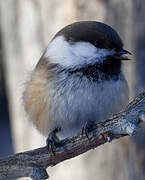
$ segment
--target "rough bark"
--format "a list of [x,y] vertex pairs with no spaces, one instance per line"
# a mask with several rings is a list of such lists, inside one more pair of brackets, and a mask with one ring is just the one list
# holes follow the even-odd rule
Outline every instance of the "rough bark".
[[103,122],[97,124],[89,134],[89,139],[84,133],[82,136],[82,132],[73,137],[68,139],[65,143],[63,147],[59,148],[55,148],[54,155],[51,151],[49,154],[47,147],[44,147],[34,150],[13,155],[6,158],[0,161],[0,180],[7,179],[22,177],[30,177],[34,180],[48,179],[46,168],[50,166],[54,166],[59,163],[65,160],[70,159],[74,157],[84,153],[91,149],[93,149],[105,143],[109,140],[109,141],[115,139],[128,135],[135,135],[138,129],[139,122],[145,121],[145,91],[139,95],[136,99],[127,106],[126,110],[115,115],[111,118]]

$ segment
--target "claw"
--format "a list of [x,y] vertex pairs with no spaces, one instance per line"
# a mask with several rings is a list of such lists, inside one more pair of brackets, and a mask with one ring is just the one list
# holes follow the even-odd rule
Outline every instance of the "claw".
[[55,156],[55,151],[53,150],[57,147],[53,144],[56,144],[52,141],[54,140],[49,139],[49,136],[46,141],[48,150]]
[[90,123],[86,122],[82,129],[82,133],[81,133],[83,137],[84,133],[88,139],[89,140],[90,140],[89,135],[89,134],[93,129],[93,123]]
[[84,133],[88,139],[89,140],[90,140],[89,137],[88,133],[89,135],[88,128],[84,126],[83,126],[81,134],[82,134],[83,137]]
[[46,141],[47,146],[49,151],[55,156],[55,152],[56,148],[58,148],[63,147],[66,142],[68,142],[68,139],[61,140],[57,137],[56,133],[61,129],[56,129],[52,131],[49,135]]
[[55,149],[60,146],[60,142],[61,142],[57,136],[56,134],[59,130],[60,129],[56,129],[52,131],[49,135],[46,141],[47,146],[49,151],[55,156]]

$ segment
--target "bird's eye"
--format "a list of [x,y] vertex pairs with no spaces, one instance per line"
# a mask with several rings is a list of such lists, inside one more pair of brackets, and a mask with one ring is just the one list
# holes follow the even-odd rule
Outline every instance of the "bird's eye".
[[103,46],[102,42],[101,42],[98,40],[97,39],[94,43],[94,46],[97,48],[102,48]]

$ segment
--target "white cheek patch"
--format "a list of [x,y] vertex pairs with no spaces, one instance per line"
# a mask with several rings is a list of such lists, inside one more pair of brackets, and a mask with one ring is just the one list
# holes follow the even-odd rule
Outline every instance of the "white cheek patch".
[[104,61],[106,56],[115,54],[114,53],[114,50],[103,49],[97,48],[90,43],[88,42],[76,42],[71,44],[64,39],[63,36],[57,36],[48,46],[46,52],[44,56],[47,57],[49,57],[50,61],[53,63],[59,64],[65,67],[70,67],[81,66],[85,64],[93,64],[96,62],[100,62]]

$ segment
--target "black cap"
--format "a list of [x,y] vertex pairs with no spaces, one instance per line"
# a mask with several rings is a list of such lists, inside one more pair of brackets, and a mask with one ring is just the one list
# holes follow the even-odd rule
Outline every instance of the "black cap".
[[110,49],[114,49],[119,51],[123,46],[123,44],[117,32],[111,27],[103,23],[94,21],[81,21],[69,25],[65,27],[56,34],[54,38],[61,35],[64,36],[65,39],[71,43],[82,41],[89,42],[98,48]]

